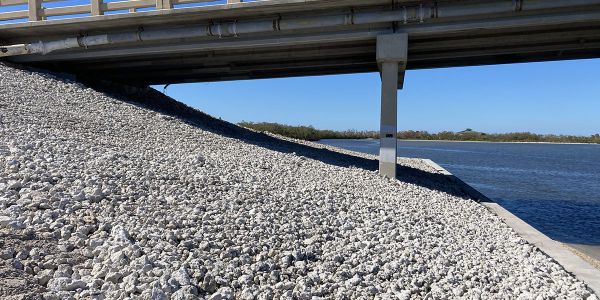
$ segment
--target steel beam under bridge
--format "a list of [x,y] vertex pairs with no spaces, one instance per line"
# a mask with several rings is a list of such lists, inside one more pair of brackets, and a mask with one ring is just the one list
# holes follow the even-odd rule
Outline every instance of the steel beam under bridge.
[[[0,24],[0,56],[7,60],[82,76],[94,76],[135,85],[178,83],[335,74],[379,71],[376,56],[376,36],[392,33],[405,33],[409,35],[409,58],[406,65],[407,70],[429,68],[600,57],[600,0],[446,0],[442,1],[394,0],[270,0],[178,9],[162,9],[153,11],[7,24]],[[46,13],[58,13],[55,9],[45,9]],[[72,7],[60,11],[74,11]]]

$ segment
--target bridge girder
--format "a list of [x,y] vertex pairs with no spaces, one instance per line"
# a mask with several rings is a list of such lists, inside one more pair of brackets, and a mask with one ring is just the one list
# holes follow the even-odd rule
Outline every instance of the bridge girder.
[[[408,70],[430,68],[554,60],[600,57],[600,0],[524,0],[518,10],[513,11],[507,0],[475,1],[394,1],[373,1],[278,0],[243,3],[225,8],[213,6],[179,10],[44,21],[24,24],[0,25],[0,38],[5,44],[34,42],[99,34],[116,34],[141,29],[145,31],[203,26],[225,22],[231,28],[232,22],[247,23],[279,20],[278,30],[231,36],[216,36],[116,44],[54,51],[45,55],[34,54],[11,57],[7,60],[85,77],[92,76],[138,85],[319,75],[377,71],[376,51],[376,36],[397,32],[409,34],[409,58],[406,66]],[[425,6],[428,10],[417,10]]]

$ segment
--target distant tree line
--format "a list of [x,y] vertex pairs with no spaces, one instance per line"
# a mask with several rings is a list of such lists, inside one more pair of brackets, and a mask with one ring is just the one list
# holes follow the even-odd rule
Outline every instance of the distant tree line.
[[408,140],[438,140],[461,141],[476,141],[499,142],[542,142],[565,143],[593,143],[600,144],[600,135],[598,134],[587,136],[559,135],[543,135],[526,132],[521,132],[494,134],[466,130],[459,132],[444,131],[437,133],[430,133],[426,131],[403,131],[398,133],[398,138]]
[[[438,133],[430,133],[426,131],[402,131],[398,132],[398,139],[407,140],[437,140],[460,141],[512,142],[543,142],[566,143],[591,143],[600,144],[600,134],[596,134],[589,136],[557,135],[543,135],[526,132],[522,132],[495,134],[491,134],[475,131],[470,128],[460,132],[443,131]],[[264,131],[292,138],[311,141],[317,141],[323,139],[356,139],[379,138],[378,131],[363,131],[349,130],[345,131],[323,130],[316,129],[311,126],[295,126],[263,122],[259,123],[249,122],[242,122],[237,125],[259,131]]]
[[311,126],[295,126],[263,122],[259,123],[249,122],[242,122],[237,125],[263,132],[265,131],[292,138],[311,141],[317,141],[323,139],[355,139],[378,138],[378,132],[374,131],[359,131],[349,130],[345,131],[323,130],[316,129]]

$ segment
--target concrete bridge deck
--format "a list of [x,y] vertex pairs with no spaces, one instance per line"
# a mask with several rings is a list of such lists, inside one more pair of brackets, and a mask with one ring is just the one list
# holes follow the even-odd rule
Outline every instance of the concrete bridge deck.
[[44,55],[33,54],[8,57],[10,61],[86,76],[92,76],[139,85],[334,74],[378,71],[376,52],[376,36],[389,33],[407,33],[409,37],[407,69],[415,69],[556,60],[598,57],[600,53],[600,0],[531,0],[451,1],[331,0],[272,0],[229,4],[221,4],[179,9],[160,9],[152,11],[39,21],[0,25],[0,40],[2,45],[48,41],[97,35],[127,33],[138,38],[116,43],[117,36],[110,43],[52,51]]

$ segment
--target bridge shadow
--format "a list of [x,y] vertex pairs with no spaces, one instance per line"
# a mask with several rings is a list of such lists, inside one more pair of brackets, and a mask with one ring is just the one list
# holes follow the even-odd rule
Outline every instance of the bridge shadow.
[[[372,171],[378,171],[378,161],[337,152],[322,148],[317,148],[276,138],[263,133],[253,131],[210,116],[173,99],[151,88],[138,88],[125,86],[108,82],[83,81],[89,86],[101,92],[108,94],[113,97],[140,107],[156,111],[187,123],[201,129],[223,136],[240,140],[244,142],[264,148],[284,153],[293,153],[297,155],[320,161],[328,164],[347,168],[354,167]],[[458,197],[480,201],[485,201],[487,198],[465,184],[457,178],[439,173],[433,173],[402,165],[397,165],[398,180],[431,189],[444,192]]]

